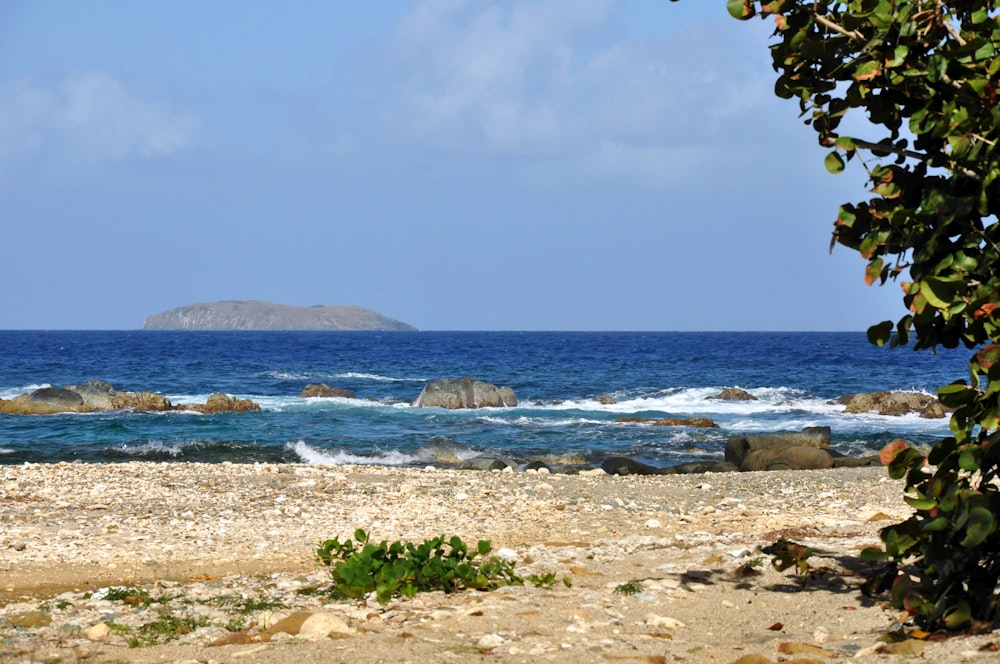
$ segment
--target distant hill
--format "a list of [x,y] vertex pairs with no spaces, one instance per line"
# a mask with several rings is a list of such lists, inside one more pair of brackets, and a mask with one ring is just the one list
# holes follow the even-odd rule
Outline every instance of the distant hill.
[[416,329],[408,324],[356,306],[326,306],[300,307],[257,301],[221,301],[195,304],[179,307],[147,317],[142,329],[149,330],[366,330],[411,331]]

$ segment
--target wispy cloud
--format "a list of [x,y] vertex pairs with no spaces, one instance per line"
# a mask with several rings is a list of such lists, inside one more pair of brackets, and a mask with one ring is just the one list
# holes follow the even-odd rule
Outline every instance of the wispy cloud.
[[109,160],[161,157],[174,154],[195,146],[199,142],[200,122],[191,113],[174,109],[167,104],[150,99],[128,88],[119,80],[103,72],[90,71],[69,75],[58,85],[47,87],[27,81],[0,83],[0,175],[17,170],[22,171],[31,164],[89,165]]
[[[387,130],[428,152],[541,158],[547,167],[562,168],[566,177],[628,179],[639,184],[661,186],[668,180],[683,186],[685,175],[700,177],[690,166],[708,163],[707,151],[718,148],[720,135],[737,140],[748,126],[747,119],[774,105],[761,31],[750,34],[742,24],[715,23],[686,33],[627,40],[615,20],[621,3],[611,0],[581,3],[568,0],[485,2],[478,0],[422,0],[401,21],[380,55],[387,63],[380,93],[370,97]],[[729,38],[742,29],[747,33],[744,38]]]

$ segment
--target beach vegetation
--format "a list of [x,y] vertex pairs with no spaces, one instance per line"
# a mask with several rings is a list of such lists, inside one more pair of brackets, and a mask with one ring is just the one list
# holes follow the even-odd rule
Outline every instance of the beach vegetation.
[[354,538],[341,542],[338,537],[324,541],[317,550],[317,556],[323,564],[329,566],[333,583],[332,594],[337,597],[360,599],[373,592],[378,603],[386,604],[395,596],[413,597],[417,592],[438,591],[449,593],[465,590],[490,590],[509,585],[523,585],[523,580],[515,572],[515,563],[490,555],[492,548],[491,541],[481,539],[473,549],[456,535],[449,538],[440,536],[415,544],[401,541],[372,543],[363,528],[354,532]]
[[642,592],[643,587],[641,581],[633,579],[614,587],[613,594],[634,595]]
[[761,548],[762,552],[772,556],[771,564],[777,571],[782,572],[790,568],[800,580],[801,585],[805,587],[811,570],[807,560],[812,556],[813,552],[811,548],[781,536],[774,544]]
[[[1000,2],[991,0],[727,0],[728,13],[741,20],[762,17],[775,25],[770,51],[776,76],[775,94],[798,104],[803,122],[814,130],[831,174],[859,167],[867,177],[869,188],[863,200],[842,204],[835,217],[831,243],[857,252],[866,262],[860,276],[868,285],[898,282],[906,314],[874,325],[867,332],[871,343],[927,350],[963,347],[971,351],[967,373],[937,392],[943,404],[952,409],[950,436],[941,440],[926,454],[911,448],[898,453],[888,468],[891,477],[905,480],[905,500],[913,509],[912,517],[881,530],[881,544],[862,553],[876,565],[865,586],[871,592],[888,592],[893,606],[908,612],[919,626],[930,629],[955,629],[1000,618],[1000,531],[1000,328]],[[797,565],[795,557],[775,559]]]

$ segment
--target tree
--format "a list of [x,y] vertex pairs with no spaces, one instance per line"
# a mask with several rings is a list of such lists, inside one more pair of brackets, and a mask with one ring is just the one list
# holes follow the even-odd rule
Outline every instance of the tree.
[[867,200],[840,206],[831,241],[857,251],[868,262],[863,276],[868,285],[899,280],[908,314],[896,322],[886,321],[869,328],[868,337],[875,344],[906,345],[912,340],[916,350],[964,346],[972,350],[968,378],[940,388],[939,399],[954,410],[950,423],[952,436],[938,442],[926,458],[911,448],[898,455],[888,469],[893,478],[906,478],[905,499],[915,510],[910,519],[881,530],[882,548],[865,550],[864,556],[883,565],[868,581],[869,590],[890,591],[893,605],[910,613],[925,628],[959,628],[973,621],[1000,619],[1000,534],[997,521],[1000,510],[1000,235],[1000,24],[997,0],[728,0],[727,9],[738,20],[758,16],[775,22],[774,42],[770,45],[778,97],[797,100],[805,122],[815,130],[828,170],[836,174],[853,162],[866,170],[871,187]]

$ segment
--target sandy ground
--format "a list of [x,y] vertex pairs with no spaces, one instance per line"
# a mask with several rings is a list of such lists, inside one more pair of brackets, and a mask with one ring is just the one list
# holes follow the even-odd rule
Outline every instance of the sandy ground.
[[[908,515],[900,483],[889,480],[883,468],[680,476],[620,477],[343,466],[126,463],[0,466],[0,662],[403,662],[447,661],[664,662],[893,661],[903,657],[932,662],[993,661],[996,633],[889,644],[886,635],[905,632],[899,614],[857,590],[868,568],[858,551],[877,542],[878,528]],[[520,576],[552,574],[556,585],[510,587],[491,592],[428,593],[389,602],[338,600],[300,590],[324,588],[328,575],[315,558],[316,544],[334,536],[346,538],[362,527],[376,540],[422,541],[437,535],[457,535],[470,543],[486,538],[514,562]],[[155,645],[129,648],[127,636],[165,611],[192,611],[195,606],[210,624]],[[760,549],[785,536],[814,549],[807,579],[775,570]],[[157,608],[97,599],[114,586],[171,598]],[[267,596],[272,606],[227,617],[216,608],[236,598],[247,606]],[[334,621],[315,634],[297,625],[311,615]],[[620,592],[630,581],[635,593]]]

